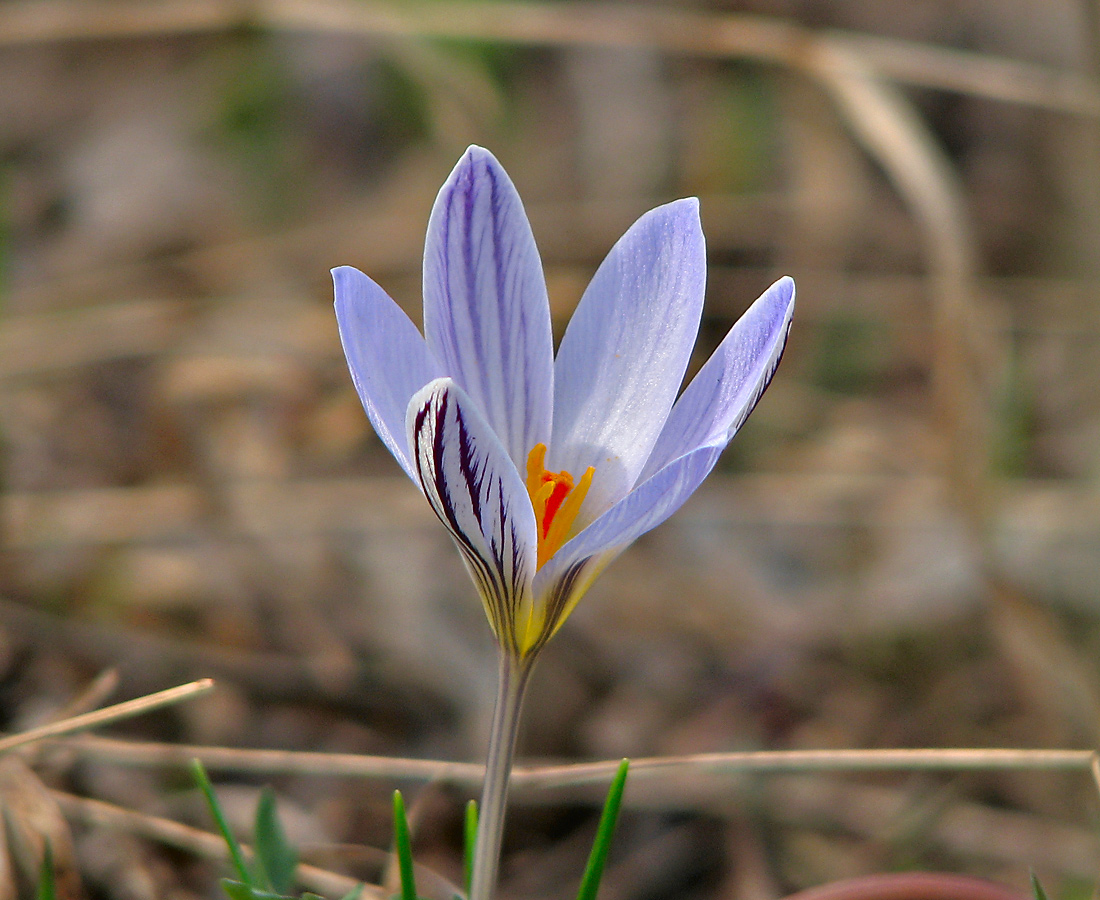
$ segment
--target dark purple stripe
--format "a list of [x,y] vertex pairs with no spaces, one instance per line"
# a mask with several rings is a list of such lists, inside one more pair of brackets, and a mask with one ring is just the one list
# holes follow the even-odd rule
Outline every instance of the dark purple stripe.
[[[515,641],[515,601],[522,593],[519,544],[514,530],[507,521],[502,485],[497,478],[497,528],[490,536],[484,528],[482,489],[484,485],[484,471],[478,471],[471,438],[457,406],[454,411],[458,437],[459,467],[482,534],[490,544],[492,558],[486,561],[460,526],[445,474],[445,421],[452,402],[449,394],[444,391],[417,412],[414,424],[415,462],[417,472],[434,512],[451,534],[464,558],[481,595],[486,599],[498,638],[506,648],[518,653]],[[425,435],[429,427],[432,465],[434,469],[429,480],[422,467],[420,449],[426,443]],[[505,566],[505,529],[511,540],[511,572]]]

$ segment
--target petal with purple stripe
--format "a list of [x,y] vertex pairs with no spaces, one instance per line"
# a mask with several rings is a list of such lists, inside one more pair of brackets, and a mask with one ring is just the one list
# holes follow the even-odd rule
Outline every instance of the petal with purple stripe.
[[452,535],[483,600],[490,622],[502,647],[518,656],[522,654],[518,636],[526,631],[532,608],[531,586],[536,567],[537,549],[536,523],[527,490],[504,448],[467,393],[450,378],[442,378],[429,383],[410,400],[406,423],[416,473],[433,510]]
[[740,318],[707,362],[696,375],[673,407],[642,473],[643,479],[657,472],[676,458],[704,444],[728,443],[750,414],[767,387],[780,361],[789,331],[795,303],[794,281],[786,276],[774,283]]
[[553,396],[553,348],[547,292],[539,254],[522,203],[508,175],[492,155],[480,147],[469,147],[440,191],[429,221],[424,260],[424,322],[426,342],[450,375],[474,401],[518,468],[522,468],[533,445],[549,442]]

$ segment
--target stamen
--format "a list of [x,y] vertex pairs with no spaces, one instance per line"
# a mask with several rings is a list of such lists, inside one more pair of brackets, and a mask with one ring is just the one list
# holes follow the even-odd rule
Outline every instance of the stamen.
[[546,532],[539,545],[538,567],[542,566],[566,541],[570,529],[579,512],[591,484],[594,474],[594,467],[589,466],[578,484],[563,496],[561,505],[556,511],[556,515],[548,518]]
[[594,467],[589,467],[576,486],[571,474],[566,471],[555,473],[547,471],[544,465],[547,447],[540,443],[533,448],[527,459],[527,488],[530,496],[538,528],[537,568],[541,567],[564,543],[584,501],[594,475]]
[[533,498],[542,485],[542,476],[545,471],[544,463],[547,450],[546,444],[539,443],[530,451],[527,461],[527,487],[529,494]]

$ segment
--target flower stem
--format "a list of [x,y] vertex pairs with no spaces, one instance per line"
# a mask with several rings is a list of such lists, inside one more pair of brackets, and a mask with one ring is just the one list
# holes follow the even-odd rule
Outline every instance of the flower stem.
[[501,652],[498,689],[491,729],[473,862],[469,900],[490,900],[495,886],[501,848],[509,781],[521,709],[531,670],[531,663],[512,659],[506,652]]

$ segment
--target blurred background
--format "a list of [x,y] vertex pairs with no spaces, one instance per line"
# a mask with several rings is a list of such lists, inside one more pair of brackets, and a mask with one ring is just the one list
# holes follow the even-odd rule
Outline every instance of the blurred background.
[[[661,3],[383,3],[355,0],[9,1],[0,7],[0,722],[12,732],[58,717],[105,668],[118,669],[117,700],[207,675],[219,680],[213,695],[111,730],[141,740],[481,761],[496,677],[495,652],[482,611],[448,538],[370,429],[339,351],[328,270],[349,263],[372,275],[419,321],[421,250],[436,190],[469,142],[489,146],[519,186],[543,256],[558,336],[602,255],[640,213],[673,197],[700,196],[711,271],[696,367],[750,302],[780,274],[796,277],[799,305],[787,355],[768,394],[703,488],[675,518],[637,543],[603,576],[541,658],[526,713],[520,757],[566,761],[749,749],[927,747],[1096,747],[1100,720],[1100,89],[1100,6],[1084,0],[671,0]],[[1009,773],[759,776],[629,789],[603,897],[767,899],[852,874],[922,868],[986,875],[1024,890],[1033,867],[1053,897],[1091,897],[1097,872],[1097,791],[1086,771]],[[50,820],[55,851],[82,876],[62,885],[67,895],[134,899],[215,897],[220,866],[137,835],[154,816],[210,827],[179,766],[122,767],[86,743],[53,748],[0,775],[9,849]],[[380,878],[366,847],[388,847],[391,781],[220,773],[217,786],[235,819],[248,819],[262,783],[274,784],[290,831],[312,861],[371,882]],[[571,896],[595,827],[594,792],[517,794],[508,829],[502,897]],[[402,782],[415,809],[417,860],[458,880],[463,790]],[[140,813],[109,828],[68,799],[66,827],[44,786]]]

